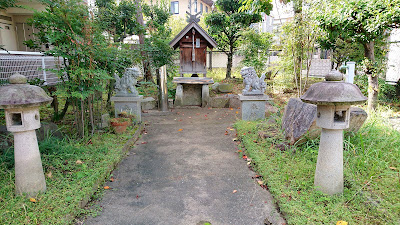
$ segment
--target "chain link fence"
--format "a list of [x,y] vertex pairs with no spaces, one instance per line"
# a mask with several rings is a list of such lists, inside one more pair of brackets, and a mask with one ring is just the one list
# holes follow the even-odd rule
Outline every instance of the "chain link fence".
[[62,64],[62,60],[51,56],[43,56],[42,54],[25,52],[26,53],[18,52],[18,55],[14,52],[6,52],[4,53],[0,53],[0,85],[4,85],[8,83],[8,78],[15,73],[19,73],[25,76],[30,80],[40,79],[43,83],[43,85],[47,85],[52,86],[59,82],[58,75],[48,69],[58,69]]

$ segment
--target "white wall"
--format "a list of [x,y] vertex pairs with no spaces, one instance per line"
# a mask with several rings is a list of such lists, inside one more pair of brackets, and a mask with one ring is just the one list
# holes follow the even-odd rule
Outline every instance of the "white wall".
[[400,29],[396,29],[394,30],[393,30],[389,39],[390,42],[392,42],[390,45],[388,55],[388,66],[386,76],[386,81],[390,83],[394,83],[398,81],[400,77]]

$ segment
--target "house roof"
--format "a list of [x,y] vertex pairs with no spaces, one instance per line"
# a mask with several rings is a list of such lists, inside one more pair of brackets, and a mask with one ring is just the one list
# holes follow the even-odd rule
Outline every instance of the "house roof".
[[212,6],[213,5],[213,1],[211,0],[202,0],[204,3],[210,6]]
[[207,46],[210,48],[214,48],[217,47],[217,44],[214,39],[210,36],[208,34],[203,28],[194,21],[193,21],[187,25],[169,44],[169,45],[175,49],[179,46],[179,41],[183,38],[185,34],[191,30],[193,28],[198,32],[205,38],[207,42]]

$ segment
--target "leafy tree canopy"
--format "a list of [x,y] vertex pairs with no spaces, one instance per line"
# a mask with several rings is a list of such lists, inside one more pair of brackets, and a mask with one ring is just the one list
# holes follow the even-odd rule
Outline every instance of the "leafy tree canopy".
[[15,7],[17,2],[17,0],[1,0],[0,3],[0,10],[3,10],[11,7]]
[[206,15],[205,19],[205,23],[209,26],[208,31],[213,38],[217,41],[219,49],[225,52],[228,56],[227,75],[226,73],[227,78],[230,77],[230,71],[232,67],[232,61],[233,53],[236,51],[239,44],[238,40],[242,36],[242,32],[247,29],[253,23],[258,23],[261,19],[261,15],[257,13],[252,13],[242,12],[238,9],[241,7],[240,0],[217,0],[215,3],[218,10]]

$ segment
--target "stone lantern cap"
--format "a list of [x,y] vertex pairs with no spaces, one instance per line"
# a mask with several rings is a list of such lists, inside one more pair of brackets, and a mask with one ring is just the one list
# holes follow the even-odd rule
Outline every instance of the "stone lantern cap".
[[367,99],[356,85],[342,81],[343,76],[340,72],[336,71],[331,71],[326,77],[326,81],[313,84],[307,91],[300,99],[304,102],[319,105],[352,105],[364,103]]
[[0,86],[0,109],[19,108],[23,107],[27,107],[38,106],[50,103],[53,99],[47,95],[45,91],[41,88],[37,86],[31,85],[27,83],[27,78],[19,73],[16,73],[9,78],[9,85],[4,86]]

